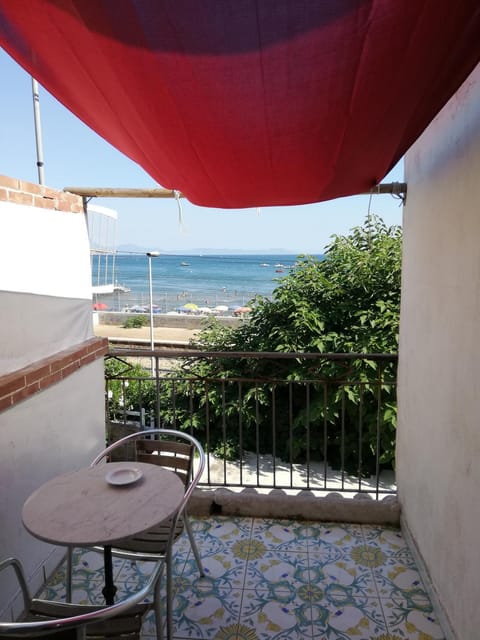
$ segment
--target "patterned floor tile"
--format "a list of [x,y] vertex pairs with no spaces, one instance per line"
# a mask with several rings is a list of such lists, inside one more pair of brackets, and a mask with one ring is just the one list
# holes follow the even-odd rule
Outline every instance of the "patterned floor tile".
[[[188,579],[194,580],[201,576],[201,570],[197,564],[196,560],[193,553],[189,553],[185,560],[182,556],[180,559],[174,551],[173,560],[173,575],[181,575]],[[206,574],[208,573],[205,569],[203,560],[201,560],[201,564],[202,570],[204,570]]]
[[[206,575],[201,578],[187,535],[182,536],[175,547],[173,569],[174,587],[174,640],[271,640],[444,640],[443,634],[412,556],[399,530],[392,527],[305,522],[289,520],[219,517],[191,519]],[[74,602],[103,602],[101,591],[104,579],[102,554],[86,550],[75,550]],[[119,597],[133,593],[149,574],[152,565],[114,558],[114,575]],[[65,569],[61,566],[43,591],[42,597],[60,600],[65,598]],[[142,640],[154,640],[156,632],[154,615],[151,611],[143,623]]]
[[116,575],[114,579],[115,583],[121,583],[128,580],[129,581],[136,580],[137,584],[142,584],[147,581],[149,576],[152,572],[155,565],[153,562],[145,562],[130,560],[124,560],[121,568]]
[[382,601],[383,609],[388,630],[393,638],[401,640],[444,640],[445,636],[435,615],[428,600],[422,603],[417,600],[413,606],[407,602],[405,607],[397,606],[392,602],[388,602]]
[[337,557],[339,552],[344,553],[350,551],[352,548],[364,543],[363,533],[360,525],[355,525],[328,523],[311,523],[311,535],[308,540],[308,551],[319,552],[333,557]]
[[216,638],[222,629],[230,627],[238,623],[242,597],[242,589],[224,591],[217,588],[212,584],[211,589],[204,593],[200,589],[176,594],[174,598],[174,606],[173,625],[175,637],[180,638],[208,639]]
[[306,552],[309,539],[312,535],[310,526],[307,522],[283,520],[255,519],[253,523],[252,534],[252,539],[262,543],[266,548],[287,551],[295,551]]
[[284,593],[277,597],[272,596],[272,594],[249,589],[244,591],[240,619],[240,623],[245,630],[249,630],[251,637],[260,640],[272,639],[279,640],[300,640],[306,638],[310,638],[312,633],[311,604],[309,600],[304,600],[293,592],[288,595]]
[[379,597],[384,598],[391,598],[394,594],[401,593],[422,593],[428,600],[428,596],[419,573],[414,565],[408,565],[389,559],[382,565],[375,568],[373,573],[376,584]]
[[407,544],[401,532],[398,528],[390,527],[383,527],[371,525],[362,525],[363,534],[366,542],[378,544],[387,553],[391,552],[395,553],[403,549],[408,550]]
[[208,554],[211,547],[215,550],[231,545],[242,539],[249,539],[251,535],[252,523],[252,518],[230,518],[218,516],[213,518],[196,520],[194,527],[196,536],[199,535],[202,541],[201,544],[202,551]]
[[364,543],[352,547],[348,553],[349,561],[355,565],[372,569],[383,566],[387,561],[387,557],[381,548],[376,545]]
[[[72,580],[72,602],[80,604],[94,604],[103,603],[104,599],[100,591],[104,587],[103,554],[86,549],[75,549],[72,560],[74,568]],[[66,601],[66,565],[62,564],[44,587],[39,597],[51,600]],[[114,579],[118,576],[125,561],[121,559],[115,558],[113,564]]]
[[333,603],[325,600],[312,604],[312,637],[317,640],[392,640],[386,635],[387,629],[379,598],[362,598],[358,599],[350,598]]
[[[103,553],[99,551],[95,551],[87,549],[76,549],[75,552],[79,558],[76,564],[76,578],[78,578],[82,575],[85,579],[103,581],[104,579],[104,562]],[[113,573],[114,579],[116,579],[124,564],[125,560],[121,558],[113,557],[112,561],[113,567]],[[75,555],[73,560],[75,563]]]
[[353,562],[348,554],[342,555],[338,558],[333,560],[321,553],[309,553],[309,579],[312,585],[315,585],[326,593],[334,593],[339,590],[346,590],[353,597],[365,596],[368,597],[377,597],[377,590],[372,570],[368,567]]
[[[237,588],[243,588],[247,563],[246,558],[234,553],[231,546],[229,553],[222,551],[206,556],[202,555],[202,562],[206,578],[210,580],[215,580],[219,584],[223,586],[227,585]],[[195,581],[198,577],[198,573],[194,568],[195,566],[190,560],[185,568],[186,570],[188,565],[189,572],[185,571],[182,575],[188,579]]]
[[[142,640],[146,640],[152,638],[156,638],[156,625],[155,614],[153,610],[149,611],[144,619],[142,627]],[[163,629],[165,626],[165,620],[163,620]]]
[[37,595],[39,598],[51,600],[65,601],[66,594],[65,581],[65,572],[63,567],[55,572]]
[[309,572],[308,557],[306,553],[302,554],[295,554],[271,550],[264,553],[260,558],[256,557],[249,559],[247,566],[245,584],[246,589],[254,588],[272,593],[278,593],[283,590],[289,591],[296,590],[309,583]]
[[[74,581],[72,585],[72,602],[80,604],[88,604],[103,605],[105,601],[102,593],[103,583],[79,583]],[[120,597],[119,593],[118,597]]]

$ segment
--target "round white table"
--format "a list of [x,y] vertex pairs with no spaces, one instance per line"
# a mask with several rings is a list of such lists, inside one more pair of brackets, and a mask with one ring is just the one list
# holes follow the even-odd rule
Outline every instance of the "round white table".
[[[111,547],[114,543],[146,531],[175,514],[184,495],[184,486],[178,475],[155,464],[141,463],[114,462],[67,473],[52,478],[31,494],[24,504],[22,518],[25,527],[35,537],[53,544],[69,546],[84,546],[103,545],[105,553],[105,585],[104,594],[108,604],[112,604],[115,591],[112,575]],[[129,476],[141,476],[130,484],[110,484],[107,480],[107,474],[113,482],[128,482]],[[133,471],[127,473],[126,468]]]

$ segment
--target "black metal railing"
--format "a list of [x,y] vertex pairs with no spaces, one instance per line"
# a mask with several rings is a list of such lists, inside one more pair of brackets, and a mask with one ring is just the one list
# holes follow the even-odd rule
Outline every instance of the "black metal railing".
[[117,349],[110,351],[106,366],[106,412],[109,429],[117,435],[154,426],[187,430],[198,438],[205,448],[208,462],[201,484],[213,487],[255,487],[260,489],[311,490],[316,492],[368,493],[376,497],[396,493],[394,470],[396,407],[396,376],[397,356],[384,354],[350,354],[203,352],[187,350],[161,351]]

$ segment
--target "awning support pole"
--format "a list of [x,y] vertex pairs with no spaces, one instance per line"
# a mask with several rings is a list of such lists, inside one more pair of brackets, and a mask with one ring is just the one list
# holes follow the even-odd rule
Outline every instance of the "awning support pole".
[[[89,198],[98,197],[131,198],[181,198],[185,197],[182,193],[176,190],[172,190],[160,188],[144,189],[136,188],[82,187],[69,186],[62,189],[66,192]],[[365,194],[388,194],[401,198],[404,203],[407,191],[407,183],[393,182],[391,183],[380,183]],[[355,194],[359,196],[364,194]]]

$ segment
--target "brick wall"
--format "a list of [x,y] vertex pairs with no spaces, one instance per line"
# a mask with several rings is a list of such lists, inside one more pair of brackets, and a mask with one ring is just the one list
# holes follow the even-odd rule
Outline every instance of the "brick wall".
[[65,378],[84,366],[99,358],[103,358],[108,351],[108,340],[104,338],[93,338],[88,341],[58,353],[53,356],[40,360],[29,366],[6,375],[0,376],[0,411],[10,408],[15,404],[38,392],[42,391]]
[[84,213],[83,202],[80,196],[64,192],[58,191],[48,187],[24,181],[6,176],[0,175],[0,201],[10,202],[18,204],[61,211],[76,213]]

